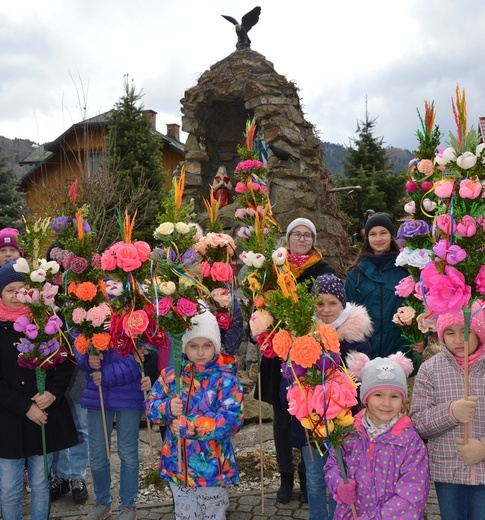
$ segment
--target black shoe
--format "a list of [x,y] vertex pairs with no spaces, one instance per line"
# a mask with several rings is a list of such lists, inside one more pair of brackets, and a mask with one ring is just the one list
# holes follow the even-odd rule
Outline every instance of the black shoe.
[[53,475],[51,479],[50,488],[50,499],[52,503],[62,496],[70,491],[70,485],[69,480]]
[[75,503],[82,503],[87,500],[88,496],[88,492],[85,481],[84,479],[71,479],[72,498]]
[[308,499],[306,481],[306,473],[304,472],[300,472],[299,470],[298,475],[299,473],[300,490],[301,496],[300,494],[300,499],[302,503],[308,503]]
[[281,483],[280,487],[277,492],[277,500],[281,503],[285,504],[290,502],[292,498],[293,482],[293,473],[287,473],[283,472],[281,475]]

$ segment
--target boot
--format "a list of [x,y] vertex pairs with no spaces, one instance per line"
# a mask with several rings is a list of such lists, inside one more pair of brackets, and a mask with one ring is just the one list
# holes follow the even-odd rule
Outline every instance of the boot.
[[306,503],[308,503],[308,499],[306,483],[306,473],[304,472],[299,471],[298,473],[299,477],[300,487],[301,496],[300,497],[301,502]]
[[293,473],[281,472],[281,483],[280,487],[277,492],[277,500],[281,503],[285,504],[290,502],[292,498],[293,482],[294,477]]

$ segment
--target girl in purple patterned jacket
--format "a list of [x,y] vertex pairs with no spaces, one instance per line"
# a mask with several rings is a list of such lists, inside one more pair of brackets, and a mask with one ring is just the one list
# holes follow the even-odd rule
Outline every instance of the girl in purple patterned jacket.
[[338,504],[332,520],[355,519],[350,506],[354,505],[359,520],[414,520],[423,518],[429,490],[429,474],[426,448],[408,417],[402,413],[407,400],[407,377],[413,370],[412,362],[399,352],[386,358],[377,358],[371,361],[365,354],[354,352],[347,357],[347,364],[351,373],[361,379],[360,393],[361,401],[365,408],[355,416],[355,427],[340,446],[347,474],[348,482],[344,480],[333,448],[325,467],[325,476],[329,490],[333,493]]
[[[436,324],[439,339],[445,344],[442,350],[421,365],[415,382],[410,413],[419,435],[428,440],[431,476],[435,484],[442,520],[485,520],[485,314],[482,309],[483,301],[476,301],[472,306],[468,347],[469,361],[469,398],[464,400],[464,322],[463,313],[442,315],[438,317]],[[464,443],[464,424],[468,424],[468,441]]]

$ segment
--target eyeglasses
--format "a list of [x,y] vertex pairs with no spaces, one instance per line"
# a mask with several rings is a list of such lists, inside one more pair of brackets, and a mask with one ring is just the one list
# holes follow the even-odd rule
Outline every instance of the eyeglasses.
[[306,242],[307,241],[313,240],[313,234],[311,233],[307,233],[294,232],[290,233],[290,236],[296,240],[299,240],[303,238]]

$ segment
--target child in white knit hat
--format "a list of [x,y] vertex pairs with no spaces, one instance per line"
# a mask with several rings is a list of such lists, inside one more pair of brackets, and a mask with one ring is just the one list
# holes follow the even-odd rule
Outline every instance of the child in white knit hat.
[[[227,487],[239,481],[234,453],[230,438],[239,430],[243,422],[243,388],[236,375],[237,363],[233,357],[221,353],[221,341],[219,328],[215,316],[207,310],[192,319],[192,327],[185,332],[182,341],[183,348],[181,374],[175,374],[173,366],[163,370],[147,396],[146,413],[150,422],[169,425],[161,451],[160,476],[169,482],[173,496],[176,520],[199,519],[224,520],[229,501]],[[175,392],[175,380],[179,376],[181,380],[179,396]],[[178,443],[179,436],[181,440],[181,462],[179,466]]]
[[[475,301],[472,306],[468,342],[468,353],[469,397],[464,399],[465,385],[465,358],[464,313],[439,315],[436,321],[437,334],[443,345],[442,350],[422,364],[416,377],[413,393],[410,414],[418,432],[428,443],[431,477],[435,485],[442,520],[476,520],[485,518],[485,322],[484,301]],[[468,424],[468,435],[465,441],[465,424]]]
[[429,476],[427,452],[423,442],[414,428],[409,417],[403,414],[408,396],[407,379],[413,369],[412,362],[399,352],[388,357],[371,360],[364,353],[352,352],[347,358],[347,365],[351,373],[361,381],[360,392],[361,403],[366,407],[355,416],[355,427],[341,443],[341,452],[346,471],[347,483],[343,477],[334,449],[330,450],[329,458],[325,466],[325,476],[328,487],[338,504],[334,513],[333,520],[354,518],[351,505],[355,507],[359,519],[375,518],[409,520],[423,517],[429,490]]

